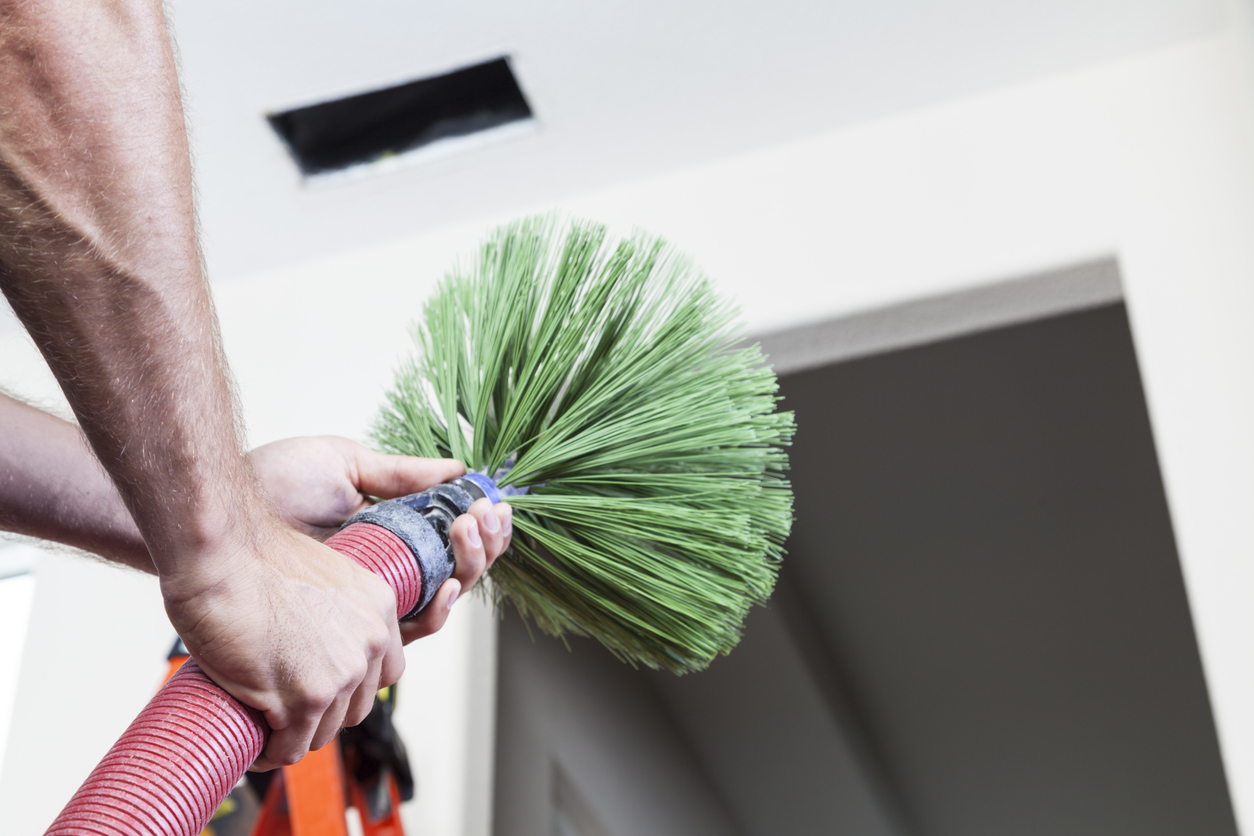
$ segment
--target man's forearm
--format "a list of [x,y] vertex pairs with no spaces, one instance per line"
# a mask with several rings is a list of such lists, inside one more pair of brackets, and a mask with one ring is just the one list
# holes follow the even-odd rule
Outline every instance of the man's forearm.
[[[383,580],[309,537],[288,529],[258,487],[246,462],[196,240],[190,162],[175,67],[160,0],[72,3],[65,0],[0,0],[0,286],[53,370],[94,451],[111,476],[148,546],[172,623],[204,671],[231,695],[263,713],[272,731],[259,764],[265,768],[294,762],[367,714],[377,689],[397,680],[405,667],[394,594]],[[486,538],[468,540],[476,520],[461,520],[460,547],[483,557]],[[443,586],[446,606],[456,598],[457,580]]]
[[0,285],[56,375],[93,449],[112,477],[139,526],[162,574],[233,526],[251,530],[247,508],[265,516],[245,465],[196,241],[190,161],[172,53],[160,1],[108,3],[0,2],[0,84],[7,106],[0,114]]
[[115,488],[87,446],[78,427],[0,393],[0,526],[1,530],[52,541],[88,551],[144,571],[154,571],[149,554],[135,524],[118,497]]

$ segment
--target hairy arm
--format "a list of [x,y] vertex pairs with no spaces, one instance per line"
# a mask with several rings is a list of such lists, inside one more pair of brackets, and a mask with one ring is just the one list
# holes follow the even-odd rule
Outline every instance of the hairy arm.
[[89,442],[143,536],[173,623],[204,670],[232,695],[264,712],[273,733],[258,766],[265,768],[294,761],[367,713],[376,689],[399,678],[404,665],[391,590],[382,581],[287,525],[256,483],[244,452],[196,239],[190,161],[172,49],[160,0],[70,3],[53,0],[0,0],[0,286],[54,372]]
[[[156,571],[140,532],[106,474],[75,425],[0,393],[0,530],[65,544],[151,574]],[[263,490],[288,525],[320,541],[334,534],[344,522],[371,502],[371,497],[390,498],[416,493],[465,472],[460,462],[381,454],[345,438],[327,437],[285,439],[262,446],[249,454],[249,461]],[[405,644],[440,630],[460,592],[473,586],[511,542],[513,510],[504,502],[492,508],[482,499],[449,530],[456,557],[456,571],[420,615],[399,625]]]
[[197,568],[181,558],[215,543],[226,531],[266,529],[267,508],[258,501],[244,462],[229,388],[196,242],[190,161],[173,59],[160,1],[127,3],[9,2],[0,7],[0,83],[7,104],[0,118],[0,285],[56,376],[89,441],[144,534],[158,569],[186,575]]
[[155,571],[142,537],[108,477],[88,447],[82,434],[75,425],[0,393],[0,530],[65,544],[147,572]]

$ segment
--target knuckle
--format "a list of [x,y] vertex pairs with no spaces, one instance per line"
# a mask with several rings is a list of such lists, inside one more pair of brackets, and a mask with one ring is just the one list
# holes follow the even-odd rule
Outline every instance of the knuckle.
[[334,701],[338,695],[338,691],[326,686],[311,688],[300,695],[299,706],[302,714],[309,716],[321,716]]
[[364,661],[358,664],[354,664],[348,669],[343,686],[340,692],[337,696],[341,696],[355,692],[357,688],[366,678],[369,672],[369,665]]
[[393,631],[391,622],[376,621],[370,628],[367,638],[367,648],[374,655],[381,655],[388,649]]
[[[370,660],[377,660],[386,654],[390,643],[390,635],[386,632],[381,633],[376,631],[368,640],[366,644],[366,654]],[[361,676],[365,675],[364,668]]]
[[468,513],[458,518],[454,524],[458,529],[458,533],[465,539],[473,545],[477,535],[480,536],[483,530],[477,517]]
[[302,759],[308,750],[304,748],[288,747],[282,750],[272,754],[269,759],[275,764],[281,766],[286,766],[293,765]]
[[387,687],[397,682],[403,676],[406,665],[406,661],[403,653],[398,653],[397,658],[395,662],[385,667],[381,674],[379,685],[381,687]]

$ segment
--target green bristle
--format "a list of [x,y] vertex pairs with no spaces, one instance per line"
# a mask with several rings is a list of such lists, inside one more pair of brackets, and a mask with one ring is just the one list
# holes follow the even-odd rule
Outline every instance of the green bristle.
[[776,412],[777,384],[758,347],[737,347],[742,336],[735,311],[688,260],[645,233],[611,244],[603,226],[582,222],[563,224],[551,217],[520,220],[494,232],[471,265],[446,275],[413,331],[417,352],[400,370],[373,433],[380,446],[395,453],[456,458],[488,475],[513,462],[499,483],[531,488],[528,494],[508,498],[516,510],[514,543],[490,571],[494,590],[547,633],[592,635],[622,659],[679,673],[701,669],[737,644],[747,610],[770,596],[792,518],[792,489],[783,477],[793,426],[792,414]]

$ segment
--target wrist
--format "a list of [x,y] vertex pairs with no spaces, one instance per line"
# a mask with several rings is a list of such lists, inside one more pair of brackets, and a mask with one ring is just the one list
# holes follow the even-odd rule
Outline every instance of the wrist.
[[144,533],[166,602],[198,595],[221,584],[253,563],[276,551],[275,546],[288,531],[269,504],[254,490],[229,505],[216,503],[200,509],[193,517],[165,527],[151,535]]

